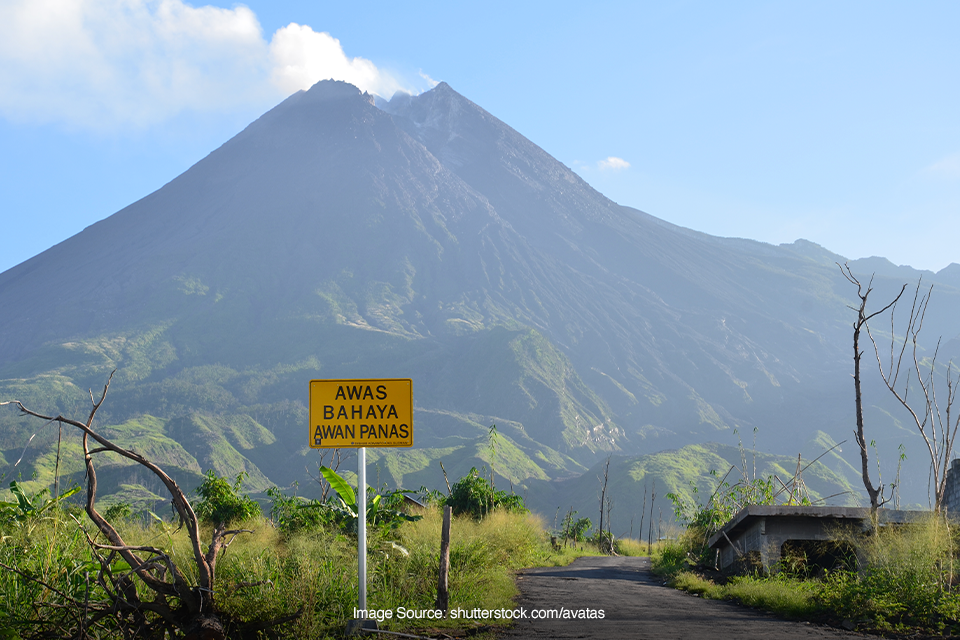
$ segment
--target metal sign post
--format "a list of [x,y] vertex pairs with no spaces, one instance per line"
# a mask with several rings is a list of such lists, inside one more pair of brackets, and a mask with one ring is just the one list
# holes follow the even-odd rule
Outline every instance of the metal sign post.
[[366,573],[367,546],[366,539],[366,471],[365,448],[361,446],[358,450],[358,497],[357,501],[358,507],[358,592],[359,610],[367,610]]
[[[413,447],[413,396],[411,379],[349,379],[345,380],[311,380],[309,395],[309,447],[314,448],[345,448],[356,447],[358,452],[357,514],[358,520],[358,603],[360,611],[367,611],[366,562],[367,558],[366,523],[366,447]],[[353,635],[370,623],[376,625],[369,620],[351,620],[347,627],[347,635]]]

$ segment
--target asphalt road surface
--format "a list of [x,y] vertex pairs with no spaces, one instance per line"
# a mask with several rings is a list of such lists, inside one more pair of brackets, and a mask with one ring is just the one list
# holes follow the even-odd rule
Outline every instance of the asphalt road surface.
[[[517,578],[521,593],[517,605],[529,615],[501,634],[500,638],[657,639],[761,640],[770,638],[790,640],[825,638],[863,638],[862,635],[815,624],[788,621],[728,602],[703,599],[665,586],[651,573],[649,558],[627,557],[581,557],[566,567],[526,569]],[[588,615],[602,609],[604,619],[533,619],[545,610],[561,611],[550,615]]]

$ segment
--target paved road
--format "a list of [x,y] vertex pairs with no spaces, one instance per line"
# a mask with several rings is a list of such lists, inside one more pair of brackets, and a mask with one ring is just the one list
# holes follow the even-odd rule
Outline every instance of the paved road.
[[790,640],[825,638],[862,638],[862,635],[813,624],[790,622],[727,602],[707,600],[664,586],[650,571],[649,558],[623,557],[582,557],[567,567],[527,569],[517,578],[521,594],[517,605],[531,612],[536,609],[604,610],[604,619],[572,620],[538,620],[526,618],[501,634],[501,638],[664,639],[757,640],[771,638]]

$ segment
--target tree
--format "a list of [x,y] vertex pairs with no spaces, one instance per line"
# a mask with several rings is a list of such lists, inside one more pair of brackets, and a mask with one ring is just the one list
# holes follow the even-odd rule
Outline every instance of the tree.
[[[228,530],[224,521],[215,523],[210,542],[205,552],[202,547],[198,518],[185,494],[175,481],[158,466],[135,452],[121,447],[96,432],[92,427],[95,416],[105,399],[113,376],[112,372],[98,401],[90,392],[92,407],[85,423],[59,415],[54,417],[32,411],[16,400],[0,403],[16,405],[22,414],[75,427],[83,433],[82,443],[87,477],[86,513],[108,543],[104,544],[83,530],[95,562],[100,567],[94,580],[105,595],[105,600],[68,600],[61,608],[79,620],[78,629],[62,628],[63,637],[87,637],[85,630],[96,624],[113,619],[125,638],[150,638],[183,637],[189,639],[224,640],[227,636],[226,622],[218,610],[216,598],[216,564],[218,556],[239,534],[249,530]],[[172,504],[188,534],[197,577],[194,584],[176,564],[170,554],[157,547],[128,544],[96,507],[97,477],[93,456],[104,452],[113,452],[148,469],[161,481],[172,497]],[[299,613],[279,620],[252,624],[238,632],[267,628],[298,617]],[[151,600],[143,599],[133,579],[138,578],[154,596]],[[91,439],[101,446],[91,449]]]
[[[952,409],[960,377],[955,375],[952,360],[938,374],[937,365],[940,343],[939,337],[931,358],[921,358],[918,340],[933,289],[932,285],[921,295],[922,278],[917,284],[904,335],[898,346],[895,328],[895,311],[900,295],[887,307],[890,311],[890,341],[889,360],[885,368],[878,344],[868,325],[867,330],[874,347],[880,373],[886,386],[908,413],[926,445],[930,457],[935,511],[941,512],[946,486],[946,473],[954,445],[960,418]],[[946,381],[947,389],[946,398],[938,398],[936,381],[939,374]],[[920,399],[911,404],[910,391],[919,387]],[[911,378],[915,378],[915,385],[911,388]],[[909,357],[905,364],[909,344]]]
[[861,453],[862,473],[862,480],[870,500],[871,511],[875,512],[884,502],[883,497],[883,485],[874,486],[869,475],[869,458],[865,433],[863,413],[861,383],[861,357],[863,353],[860,348],[860,334],[865,327],[869,333],[868,321],[878,315],[894,307],[906,289],[906,284],[893,301],[878,311],[868,314],[866,310],[868,298],[872,290],[873,276],[870,280],[865,289],[846,263],[841,267],[838,262],[842,274],[851,284],[857,285],[857,293],[860,303],[858,307],[849,306],[852,310],[857,311],[857,319],[853,324],[854,377],[856,416],[856,430],[854,434]]
[[445,504],[451,506],[454,515],[468,514],[478,519],[495,509],[500,508],[516,512],[523,512],[527,511],[520,496],[502,491],[496,491],[475,467],[454,484],[449,496],[445,500]]
[[606,540],[604,534],[604,509],[607,508],[607,525],[609,529],[609,509],[610,511],[609,499],[606,495],[609,476],[609,468],[611,456],[608,456],[605,466],[599,498],[600,513],[600,517],[598,529],[598,548],[600,552],[604,552],[604,547],[608,545],[610,553],[613,553],[613,547],[612,538]]

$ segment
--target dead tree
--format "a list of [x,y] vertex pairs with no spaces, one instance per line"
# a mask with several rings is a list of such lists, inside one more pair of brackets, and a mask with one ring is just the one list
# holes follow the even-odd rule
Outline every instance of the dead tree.
[[841,267],[838,262],[842,274],[850,283],[857,286],[857,293],[860,303],[858,307],[848,306],[858,314],[857,319],[853,324],[854,378],[855,391],[856,423],[855,439],[860,449],[862,468],[862,480],[870,500],[870,508],[873,513],[884,503],[883,496],[883,486],[874,486],[869,475],[869,458],[865,434],[863,413],[860,368],[862,352],[859,343],[861,332],[866,327],[869,335],[868,321],[874,317],[892,308],[900,298],[906,288],[906,284],[893,301],[878,311],[868,314],[866,310],[868,298],[872,290],[872,276],[865,289],[846,263]]
[[[341,448],[334,448],[330,449],[321,449],[318,464],[318,469],[325,466],[332,469],[334,472],[338,472],[341,465],[344,460],[343,453]],[[321,488],[321,492],[320,501],[326,502],[331,486],[319,471],[316,480]],[[330,460],[328,465],[326,461],[326,457],[329,453]]]
[[[947,391],[945,399],[937,396],[936,371],[940,342],[939,338],[931,358],[922,358],[919,353],[918,337],[921,330],[932,291],[932,286],[922,295],[920,279],[917,285],[903,339],[898,347],[895,329],[895,314],[897,298],[890,306],[890,342],[889,361],[885,368],[876,339],[867,326],[868,334],[874,347],[880,373],[886,386],[909,414],[927,447],[930,458],[935,511],[941,511],[946,485],[946,473],[954,445],[960,418],[952,409],[960,377],[954,377],[953,361],[947,364],[945,372]],[[919,386],[920,398],[915,403],[910,399],[911,381],[915,377],[915,389]],[[909,343],[911,360],[904,362]]]
[[[610,456],[608,456],[605,467],[602,483],[601,492],[599,497],[600,511],[600,519],[598,529],[598,549],[603,554],[605,545],[604,536],[604,511],[607,499],[606,495],[609,473]],[[598,480],[600,479],[598,475]],[[612,552],[612,544],[611,549]]]
[[[16,405],[22,414],[75,427],[81,431],[87,479],[86,513],[108,543],[103,544],[84,531],[93,556],[100,568],[93,580],[106,595],[106,600],[80,602],[69,598],[64,607],[77,613],[77,629],[60,629],[61,637],[87,638],[86,629],[112,621],[125,638],[156,638],[179,637],[189,640],[226,640],[228,622],[219,614],[216,599],[216,564],[218,556],[243,530],[228,530],[222,522],[215,526],[207,550],[202,549],[198,519],[185,494],[175,481],[157,465],[135,452],[119,446],[92,429],[93,421],[107,394],[114,373],[111,374],[98,401],[90,392],[92,407],[86,421],[82,422],[59,415],[54,417],[32,411],[16,400],[2,403]],[[197,577],[194,585],[183,573],[168,553],[160,548],[127,544],[117,531],[96,509],[97,477],[92,456],[104,452],[113,452],[146,468],[158,478],[170,493],[173,506],[190,540]],[[264,629],[294,619],[295,615],[266,623],[255,623],[249,626]],[[136,587],[135,576],[152,593],[152,599],[144,599]],[[119,572],[112,567],[119,557],[130,567]],[[101,446],[91,449],[91,439]],[[243,636],[245,630],[239,629],[237,635]]]

